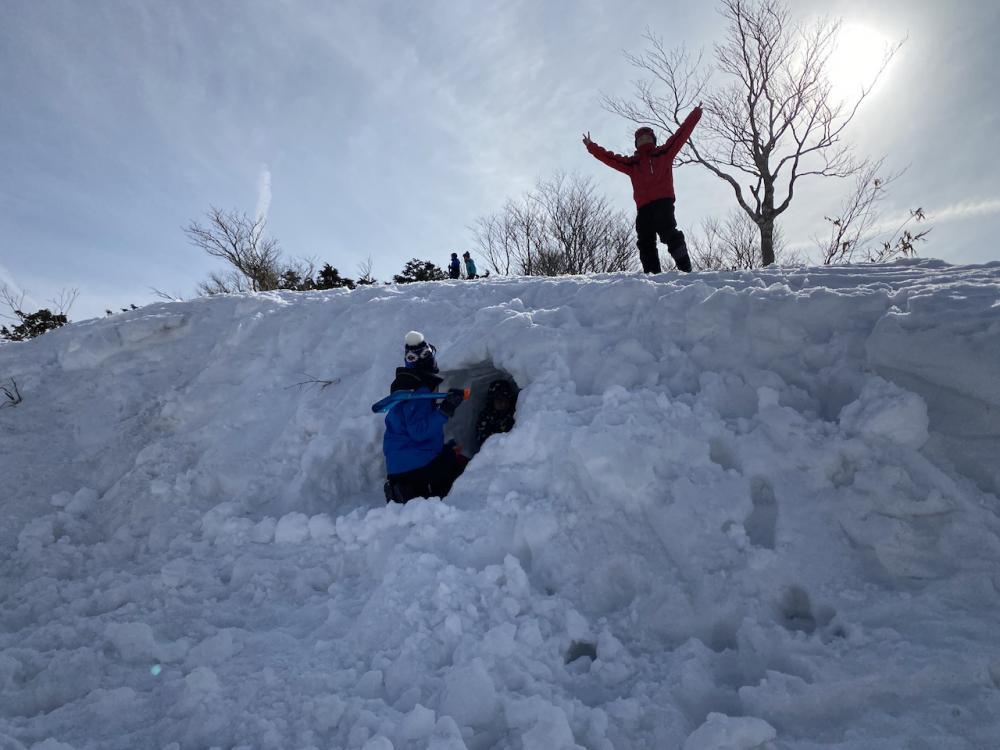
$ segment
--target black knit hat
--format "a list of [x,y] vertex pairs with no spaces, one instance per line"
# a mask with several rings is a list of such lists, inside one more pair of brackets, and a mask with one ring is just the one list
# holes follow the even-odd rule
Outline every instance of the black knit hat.
[[416,369],[434,373],[439,372],[436,360],[436,348],[425,340],[423,334],[417,331],[410,331],[405,338],[405,345],[404,364],[406,368]]
[[508,380],[503,379],[499,379],[491,382],[488,387],[487,398],[502,397],[512,399],[515,394],[514,388]]
[[656,140],[655,133],[652,128],[647,126],[644,126],[637,129],[634,135],[636,142],[637,142],[640,135],[645,134],[651,135],[655,144]]

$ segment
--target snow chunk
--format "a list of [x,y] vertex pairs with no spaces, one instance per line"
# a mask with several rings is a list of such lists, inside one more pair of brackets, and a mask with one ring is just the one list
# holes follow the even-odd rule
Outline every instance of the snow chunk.
[[453,717],[458,724],[464,726],[481,726],[491,722],[498,709],[498,698],[494,684],[486,670],[482,660],[477,658],[465,666],[452,669],[445,678],[445,686],[440,705],[440,713]]
[[[75,750],[74,746],[58,741],[53,738],[49,738],[41,742],[31,745],[31,750]],[[0,745],[5,750],[14,750],[25,747],[19,743],[10,745],[5,744]]]
[[402,720],[399,726],[399,737],[405,741],[415,741],[422,740],[429,736],[434,729],[435,723],[435,712],[421,705],[417,704]]
[[185,684],[181,702],[186,709],[190,710],[200,706],[207,701],[215,699],[220,693],[221,685],[218,677],[214,671],[207,667],[197,667],[183,679]]
[[278,520],[275,532],[275,543],[300,543],[309,539],[310,531],[309,517],[303,513],[297,512],[293,512],[287,514]]
[[733,717],[714,712],[709,714],[705,722],[688,737],[683,746],[683,750],[752,750],[776,738],[776,730],[766,722],[756,717]]
[[483,638],[482,645],[484,652],[500,658],[511,656],[516,651],[516,637],[517,627],[512,623],[504,623],[490,629]]
[[272,517],[265,517],[255,525],[250,535],[251,541],[264,544],[272,542],[274,540],[277,521]]
[[105,628],[104,634],[108,641],[114,646],[122,660],[129,663],[171,661],[182,658],[188,647],[187,641],[183,640],[173,643],[157,643],[150,625],[140,622],[130,622],[128,623],[109,623]]
[[882,439],[915,449],[921,448],[928,439],[929,423],[926,404],[921,397],[879,377],[872,377],[866,383],[857,400],[845,406],[840,412],[840,423],[845,432],[869,439]]
[[579,747],[575,742],[566,714],[562,709],[537,696],[531,698],[512,701],[506,706],[506,718],[510,725],[524,731],[521,736],[523,750],[567,750]]
[[200,665],[216,665],[224,662],[234,655],[237,649],[233,641],[231,629],[224,629],[193,647],[188,654],[188,663]]
[[23,553],[31,550],[38,551],[43,547],[53,544],[55,540],[54,518],[50,516],[31,520],[18,535],[18,551]]
[[769,408],[773,408],[779,406],[780,394],[776,389],[766,386],[757,387],[758,408],[762,411]]
[[147,624],[136,622],[132,623],[111,623],[105,629],[105,636],[114,646],[123,660],[129,662],[153,661],[158,659],[159,655],[151,627]]
[[53,494],[50,501],[52,505],[63,509],[73,498],[73,494],[69,492],[64,491]]
[[368,698],[379,698],[383,693],[383,672],[380,670],[372,670],[365,673],[357,683],[356,688],[357,693],[362,696]]
[[346,710],[346,704],[339,696],[330,694],[317,697],[314,702],[314,708],[313,712],[316,725],[319,730],[325,732],[329,731],[338,725]]
[[317,540],[331,538],[336,536],[336,525],[332,519],[326,514],[318,514],[309,519],[308,527],[310,538]]
[[461,733],[454,719],[449,716],[444,716],[438,721],[430,742],[427,747],[427,750],[468,750]]
[[76,492],[72,499],[66,505],[66,512],[71,513],[75,516],[81,516],[92,508],[97,501],[97,491],[93,490],[88,487],[84,487]]

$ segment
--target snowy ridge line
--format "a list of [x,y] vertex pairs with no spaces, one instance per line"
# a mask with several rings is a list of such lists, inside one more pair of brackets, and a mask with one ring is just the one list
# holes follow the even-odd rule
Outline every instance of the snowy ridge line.
[[[0,378],[15,377],[25,401],[0,415],[0,748],[194,747],[403,749],[556,748],[986,748],[1000,736],[1000,606],[1000,476],[989,457],[1000,449],[1000,264],[960,267],[920,259],[887,265],[642,277],[638,275],[448,282],[317,293],[278,293],[169,303],[65,327],[26,344],[0,346]],[[381,419],[369,413],[401,363],[403,335],[424,330],[445,370],[489,365],[510,373],[521,387],[516,428],[485,443],[447,500],[386,507],[382,501]],[[305,372],[338,380],[329,389],[288,389]]]

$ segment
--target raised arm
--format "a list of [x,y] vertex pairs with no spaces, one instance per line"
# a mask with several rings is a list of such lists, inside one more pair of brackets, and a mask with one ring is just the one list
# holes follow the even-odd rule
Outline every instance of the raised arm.
[[632,158],[620,155],[603,148],[591,140],[588,133],[584,137],[583,141],[589,153],[605,164],[621,172],[629,174]]
[[656,149],[656,153],[670,153],[671,156],[676,155],[683,147],[690,137],[702,114],[702,110],[700,106],[696,106],[689,114],[674,133],[661,146]]

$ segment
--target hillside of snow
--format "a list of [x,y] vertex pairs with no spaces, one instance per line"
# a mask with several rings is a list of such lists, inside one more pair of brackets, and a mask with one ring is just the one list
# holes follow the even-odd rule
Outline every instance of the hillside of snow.
[[[1000,263],[961,267],[922,259],[886,265],[748,272],[507,279],[195,299],[73,324],[27,343],[0,345],[0,384],[15,379],[24,402],[0,409],[0,748],[301,748],[388,750],[726,749],[977,750],[1000,747]],[[521,388],[514,431],[487,440],[447,499],[384,505],[381,419],[369,406],[386,394],[411,329],[423,331],[456,382],[477,371],[510,373]]]

